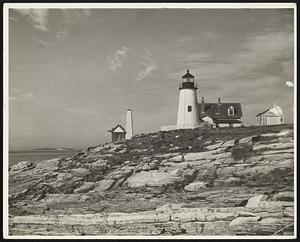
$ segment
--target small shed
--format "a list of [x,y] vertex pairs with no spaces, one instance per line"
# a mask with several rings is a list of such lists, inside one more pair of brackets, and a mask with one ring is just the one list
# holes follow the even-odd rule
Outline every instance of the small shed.
[[126,134],[126,130],[119,124],[118,125],[107,132],[111,132],[112,136],[112,142],[118,141],[124,139],[125,139]]
[[277,105],[273,105],[273,106],[262,112],[256,115],[258,125],[274,125],[283,124],[284,122],[284,117],[282,109]]

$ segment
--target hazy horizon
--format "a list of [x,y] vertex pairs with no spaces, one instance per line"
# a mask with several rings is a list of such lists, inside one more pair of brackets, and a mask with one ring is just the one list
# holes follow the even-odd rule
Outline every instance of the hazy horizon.
[[198,85],[198,102],[203,95],[207,102],[216,102],[219,96],[223,102],[241,102],[243,111],[243,121],[246,126],[256,125],[255,115],[265,110],[274,104],[278,104],[283,110],[286,123],[293,123],[294,88],[286,86],[287,81],[294,82],[294,14],[292,9],[121,9],[10,9],[9,14],[9,145],[11,150],[27,150],[44,147],[49,148],[63,147],[75,149],[80,149],[110,141],[110,134],[106,131],[119,124],[125,126],[126,109],[130,107],[133,111],[134,134],[159,131],[162,126],[176,123],[179,93],[177,84],[188,68],[194,76]]

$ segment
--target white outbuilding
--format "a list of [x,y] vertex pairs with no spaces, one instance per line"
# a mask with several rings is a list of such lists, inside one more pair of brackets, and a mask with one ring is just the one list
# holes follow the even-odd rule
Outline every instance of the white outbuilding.
[[284,122],[284,117],[282,109],[277,105],[273,105],[273,106],[262,112],[256,115],[258,125],[274,125],[283,124]]

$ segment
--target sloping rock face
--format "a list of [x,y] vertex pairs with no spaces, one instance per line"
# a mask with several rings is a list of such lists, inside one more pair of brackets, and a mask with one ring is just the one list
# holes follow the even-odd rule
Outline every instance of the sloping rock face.
[[127,179],[127,183],[128,187],[133,188],[137,187],[154,186],[159,186],[173,184],[181,181],[180,177],[175,174],[171,173],[173,172],[167,172],[154,170],[152,171],[142,171],[135,174],[134,174]]
[[57,159],[38,163],[35,167],[24,163],[11,168],[9,180],[9,194],[10,234],[16,235],[187,235],[291,235],[294,231],[294,141],[292,125],[278,125],[278,126],[225,129],[208,129],[180,130],[137,135],[131,139],[109,144],[100,145]]

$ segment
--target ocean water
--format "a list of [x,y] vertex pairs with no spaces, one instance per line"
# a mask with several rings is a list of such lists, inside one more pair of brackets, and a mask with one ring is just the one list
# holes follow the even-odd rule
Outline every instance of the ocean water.
[[35,163],[46,160],[57,158],[67,155],[69,155],[76,152],[75,150],[52,151],[44,151],[40,150],[38,151],[19,151],[9,152],[9,167],[10,167],[15,164],[16,164],[21,161],[30,161],[34,163]]

